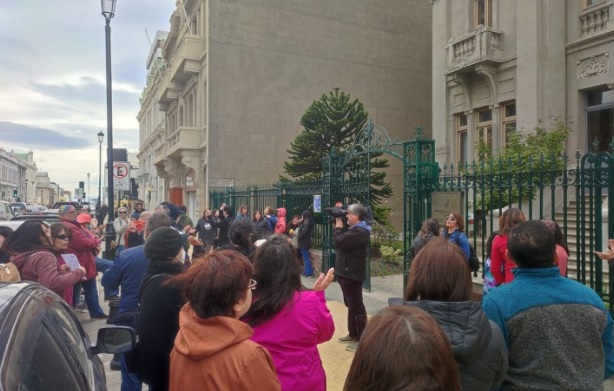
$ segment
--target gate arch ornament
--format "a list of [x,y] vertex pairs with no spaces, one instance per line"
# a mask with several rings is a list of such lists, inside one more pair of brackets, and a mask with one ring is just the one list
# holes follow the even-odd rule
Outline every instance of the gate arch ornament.
[[[375,124],[370,118],[347,149],[341,154],[333,151],[323,159],[323,206],[333,206],[337,201],[345,204],[357,201],[369,206],[371,200],[369,174],[371,170],[370,163],[372,158],[382,155],[388,155],[400,161],[403,166],[403,219],[404,277],[408,275],[409,249],[413,238],[419,229],[422,221],[430,212],[430,202],[429,193],[435,186],[438,171],[435,159],[435,147],[434,140],[422,137],[422,128],[417,127],[415,139],[403,140],[390,136],[384,127]],[[323,248],[323,271],[333,266],[335,255],[332,239],[332,228],[329,223],[324,233]],[[370,266],[368,261],[365,288],[370,289]],[[324,215],[325,220],[329,217]]]

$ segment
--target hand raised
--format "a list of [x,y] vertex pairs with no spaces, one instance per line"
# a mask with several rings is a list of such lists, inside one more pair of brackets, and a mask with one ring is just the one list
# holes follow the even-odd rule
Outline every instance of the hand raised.
[[319,276],[314,284],[313,289],[315,291],[323,291],[332,283],[334,275],[334,268],[330,268],[325,276],[322,272]]

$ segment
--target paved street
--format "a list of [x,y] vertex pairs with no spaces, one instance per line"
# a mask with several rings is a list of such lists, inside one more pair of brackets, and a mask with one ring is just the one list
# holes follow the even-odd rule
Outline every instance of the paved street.
[[[346,316],[347,312],[343,302],[341,290],[337,283],[333,283],[326,291],[327,305],[334,319],[336,329],[333,338],[329,342],[319,345],[319,349],[324,368],[327,375],[328,391],[338,391],[343,390],[343,386],[353,358],[354,354],[345,350],[345,345],[338,343],[338,338],[347,335]],[[373,315],[382,308],[386,307],[388,297],[402,297],[402,274],[372,278],[372,292],[363,291],[364,301],[369,315]],[[121,383],[120,371],[111,371],[108,366],[113,356],[102,354],[100,356],[105,366],[107,377],[108,391],[119,391]],[[98,328],[106,326],[106,322],[102,320],[91,321],[86,313],[78,313],[78,317],[94,343]],[[604,391],[614,391],[614,380],[604,382]],[[311,278],[303,278],[303,283],[310,288],[316,280]],[[103,303],[103,308],[108,311],[108,303]],[[98,293],[102,299],[102,290]]]

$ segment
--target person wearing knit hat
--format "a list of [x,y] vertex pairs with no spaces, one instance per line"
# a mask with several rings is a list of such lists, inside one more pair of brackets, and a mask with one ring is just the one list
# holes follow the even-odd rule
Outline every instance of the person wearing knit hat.
[[77,216],[77,212],[75,207],[71,205],[63,205],[59,208],[58,213],[59,217],[63,220],[74,221]]
[[175,229],[169,228],[160,228],[152,233],[147,240],[144,248],[145,256],[151,260],[157,259],[160,260],[168,260],[176,257],[182,248],[183,240],[180,234]]
[[185,302],[182,292],[182,287],[173,282],[173,278],[184,270],[181,262],[183,255],[182,245],[184,240],[174,228],[157,228],[147,239],[144,246],[144,254],[150,261],[141,286],[141,291],[139,313],[135,329],[139,337],[136,347],[131,351],[125,354],[126,363],[131,372],[135,372],[142,381],[150,386],[151,390],[162,389],[168,389],[170,362],[170,355],[179,326],[179,312]]

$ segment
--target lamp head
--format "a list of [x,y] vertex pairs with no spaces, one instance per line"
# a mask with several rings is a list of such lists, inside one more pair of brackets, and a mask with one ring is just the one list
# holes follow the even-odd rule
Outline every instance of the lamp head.
[[115,12],[116,2],[118,0],[101,0],[102,15],[106,18],[105,19],[109,20],[114,17]]
[[104,136],[104,134],[101,130],[97,135],[98,142],[101,143],[103,142]]

